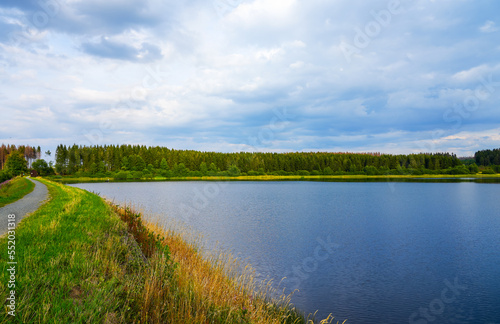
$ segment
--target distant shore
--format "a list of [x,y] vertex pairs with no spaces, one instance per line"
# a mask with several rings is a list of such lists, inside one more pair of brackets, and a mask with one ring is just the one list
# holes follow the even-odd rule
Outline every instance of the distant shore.
[[103,182],[148,182],[171,181],[330,181],[334,182],[351,181],[366,182],[389,181],[411,181],[424,182],[471,181],[486,180],[489,182],[500,182],[500,174],[485,174],[461,175],[439,174],[431,175],[302,175],[288,175],[284,176],[272,175],[246,176],[228,177],[230,176],[213,176],[191,177],[161,177],[145,178],[126,180],[116,180],[111,177],[103,177],[99,178],[87,177],[77,177],[67,176],[51,177],[50,179],[57,182],[68,183]]

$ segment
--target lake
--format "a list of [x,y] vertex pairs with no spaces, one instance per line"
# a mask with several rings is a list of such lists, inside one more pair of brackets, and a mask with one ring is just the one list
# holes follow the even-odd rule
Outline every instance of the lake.
[[262,278],[271,278],[278,283],[283,277],[287,292],[298,288],[291,301],[304,312],[318,311],[319,317],[325,317],[331,312],[337,320],[349,319],[347,323],[419,323],[500,323],[500,185],[470,182],[440,183],[372,182],[321,182],[295,181],[273,182],[199,182],[86,183],[73,185],[113,199],[142,207],[149,212],[180,221],[203,235],[207,246],[214,246],[215,242],[250,262]]

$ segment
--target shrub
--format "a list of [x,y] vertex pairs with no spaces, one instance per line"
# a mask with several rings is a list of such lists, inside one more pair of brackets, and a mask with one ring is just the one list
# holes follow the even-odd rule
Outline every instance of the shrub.
[[476,163],[472,163],[474,164],[471,164],[468,166],[470,174],[471,173],[477,173],[479,172],[479,168]]
[[193,177],[199,177],[203,176],[202,173],[203,172],[197,171],[189,171],[189,172],[188,176]]
[[235,164],[231,165],[227,172],[228,172],[229,176],[234,177],[235,177],[239,176],[241,172],[239,168],[235,165],[233,165]]
[[133,171],[131,174],[132,179],[141,179],[143,177],[143,173],[140,171]]
[[469,168],[464,165],[459,165],[461,166],[457,166],[452,169],[452,172],[456,172],[456,174],[470,174]]
[[326,175],[332,175],[334,173],[332,169],[330,167],[326,167],[323,171],[323,174]]
[[380,173],[378,169],[374,166],[366,166],[365,168],[364,166],[364,171],[366,175],[379,175]]
[[119,172],[114,175],[114,179],[117,180],[127,180],[129,173],[128,171],[121,171]]
[[7,171],[1,171],[0,169],[0,183],[1,183],[12,178],[13,177],[11,173]]

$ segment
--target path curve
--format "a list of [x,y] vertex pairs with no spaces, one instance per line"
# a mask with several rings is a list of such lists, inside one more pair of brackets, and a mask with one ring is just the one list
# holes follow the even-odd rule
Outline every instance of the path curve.
[[34,182],[35,186],[34,190],[19,200],[0,208],[0,236],[7,232],[8,220],[8,215],[14,214],[15,216],[16,225],[26,216],[35,211],[41,206],[43,202],[49,198],[49,194],[46,185],[38,181],[28,178],[30,181]]

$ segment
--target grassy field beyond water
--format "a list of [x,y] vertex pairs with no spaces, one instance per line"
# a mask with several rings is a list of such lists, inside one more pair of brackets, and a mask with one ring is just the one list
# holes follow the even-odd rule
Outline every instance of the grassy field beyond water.
[[6,205],[16,201],[20,199],[27,194],[34,190],[35,184],[27,179],[25,178],[19,177],[11,180],[7,183],[3,184],[0,189],[0,208]]
[[[8,270],[8,240],[6,236],[0,237],[0,261],[2,268],[0,275],[0,296],[5,302],[14,290],[15,302],[15,318],[7,313],[12,310],[6,302],[0,315],[0,323],[216,323],[312,323],[290,305],[290,295],[270,300],[271,284],[262,284],[253,280],[253,272],[247,267],[245,271],[237,271],[238,261],[227,255],[210,258],[203,258],[198,251],[197,246],[184,240],[180,234],[143,221],[138,213],[106,202],[95,194],[45,180],[40,180],[48,186],[52,199],[29,217],[23,220],[15,230],[15,258],[17,262],[13,289],[7,286],[12,277]],[[334,318],[330,317],[320,323],[332,323]]]
[[429,175],[362,175],[357,175],[288,175],[283,176],[277,175],[241,176],[234,177],[224,176],[183,177],[172,177],[168,178],[164,177],[141,178],[126,180],[118,180],[111,177],[85,177],[61,176],[49,177],[52,181],[64,183],[106,182],[132,182],[169,181],[359,181],[363,182],[378,181],[420,181],[424,182],[429,181],[450,181],[464,179],[482,181],[500,182],[500,174],[484,174],[462,175],[437,174]]

